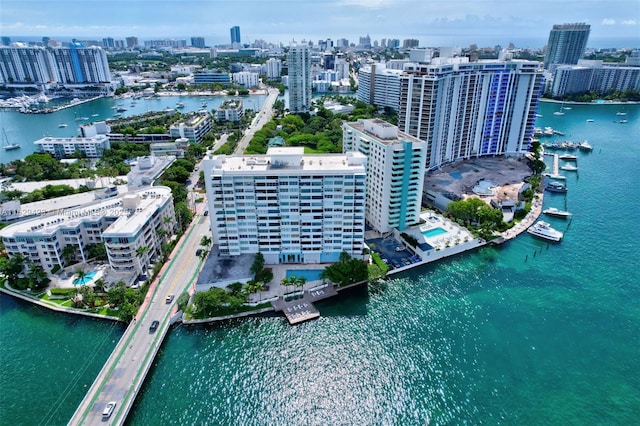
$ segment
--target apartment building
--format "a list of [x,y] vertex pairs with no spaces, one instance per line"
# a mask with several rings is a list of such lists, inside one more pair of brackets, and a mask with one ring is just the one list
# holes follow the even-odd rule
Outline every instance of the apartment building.
[[429,170],[449,162],[487,155],[520,155],[528,151],[532,141],[538,103],[544,87],[543,71],[540,63],[528,61],[490,61],[468,62],[467,58],[455,58],[451,60],[444,58],[436,64],[408,64],[400,77],[399,130],[428,143],[426,165]]
[[216,121],[227,121],[236,122],[241,120],[244,115],[243,102],[238,99],[224,101],[216,110],[215,117]]
[[288,69],[289,108],[291,113],[308,112],[310,108],[312,99],[311,57],[311,53],[308,45],[291,43],[287,59]]
[[170,187],[155,186],[116,198],[111,198],[92,202],[79,207],[65,209],[12,224],[0,230],[0,236],[10,257],[20,252],[30,262],[40,264],[47,272],[56,266],[64,267],[63,253],[68,246],[73,247],[75,259],[83,262],[88,260],[87,253],[88,246],[104,242],[112,272],[126,274],[139,273],[147,269],[151,260],[160,254],[162,240],[173,235],[175,224],[175,215]]
[[110,148],[110,139],[105,135],[99,134],[89,137],[67,137],[63,138],[45,137],[33,142],[41,153],[49,153],[59,159],[72,157],[78,154],[88,158],[100,158],[105,150]]
[[175,124],[170,126],[169,131],[171,138],[185,138],[192,142],[201,143],[205,135],[211,131],[211,118],[208,112],[202,112],[204,113],[199,113],[189,118],[186,122]]
[[577,65],[565,65],[556,67],[553,74],[552,87],[551,91],[553,96],[563,96],[567,94],[593,91],[598,93],[605,94],[611,90],[619,91],[632,90],[640,90],[640,66],[604,65],[602,61],[588,61],[580,60]]
[[247,88],[258,87],[260,82],[259,77],[259,73],[255,72],[245,71],[241,71],[232,74],[232,78],[234,83],[243,87]]
[[402,70],[386,68],[385,63],[379,63],[362,67],[358,73],[358,87],[356,95],[357,99],[369,104],[373,104],[379,107],[390,107],[397,111],[399,106],[400,90],[400,77],[402,74]]
[[583,23],[568,23],[570,24],[554,25],[551,30],[545,52],[544,61],[544,68],[549,70],[552,65],[559,64],[577,64],[579,59],[583,56],[586,48],[590,31],[590,25]]
[[203,162],[213,240],[223,256],[230,256],[259,252],[264,255],[266,263],[315,263],[336,262],[343,251],[355,257],[362,256],[364,245],[366,180],[365,172],[366,157],[357,151],[343,154],[305,155],[302,147],[287,148],[270,148],[266,155],[246,156],[211,156]]
[[343,152],[357,151],[367,156],[367,175],[366,220],[371,227],[382,234],[394,229],[403,230],[408,226],[419,222],[426,158],[427,144],[419,139],[399,131],[397,127],[379,119],[368,119],[355,122],[344,122],[343,127]]
[[282,72],[282,60],[275,58],[269,58],[266,63],[266,71],[267,79],[272,80],[276,80],[280,79]]

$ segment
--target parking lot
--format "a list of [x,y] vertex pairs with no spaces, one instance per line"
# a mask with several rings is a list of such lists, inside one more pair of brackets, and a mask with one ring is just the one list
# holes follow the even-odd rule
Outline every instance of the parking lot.
[[391,236],[386,238],[378,238],[366,240],[367,245],[375,252],[379,254],[385,263],[392,268],[396,268],[409,265],[420,261],[419,257],[415,255]]

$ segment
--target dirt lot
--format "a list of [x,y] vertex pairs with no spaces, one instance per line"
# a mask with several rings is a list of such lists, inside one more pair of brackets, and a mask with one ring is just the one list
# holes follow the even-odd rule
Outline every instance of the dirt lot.
[[526,158],[520,157],[484,157],[446,165],[438,170],[429,173],[425,179],[424,189],[440,192],[450,192],[463,197],[474,196],[473,188],[481,179],[490,181],[500,187],[493,191],[496,198],[503,200],[515,200],[525,178],[533,174],[532,170],[528,167]]

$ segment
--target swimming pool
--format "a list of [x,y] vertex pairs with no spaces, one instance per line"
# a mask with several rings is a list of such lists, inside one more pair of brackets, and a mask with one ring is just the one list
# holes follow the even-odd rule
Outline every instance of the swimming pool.
[[92,271],[88,273],[87,273],[83,279],[77,278],[73,280],[73,284],[76,285],[83,285],[88,283],[92,281],[96,274],[96,271]]
[[428,238],[432,238],[446,233],[449,232],[440,227],[436,227],[438,228],[433,228],[422,232],[423,235]]
[[321,269],[303,269],[299,270],[286,270],[286,278],[288,279],[294,276],[298,278],[305,277],[306,282],[317,281],[321,280],[320,275],[323,270]]

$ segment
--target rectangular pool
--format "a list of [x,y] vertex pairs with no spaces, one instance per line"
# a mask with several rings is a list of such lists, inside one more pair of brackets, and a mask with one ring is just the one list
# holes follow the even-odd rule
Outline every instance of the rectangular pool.
[[446,234],[448,231],[440,227],[436,227],[438,228],[433,228],[422,232],[423,235],[428,238],[432,238],[443,234]]
[[321,281],[320,275],[323,270],[321,269],[302,269],[298,270],[286,270],[286,278],[288,279],[294,276],[299,278],[301,277],[305,278],[306,282],[317,281]]

